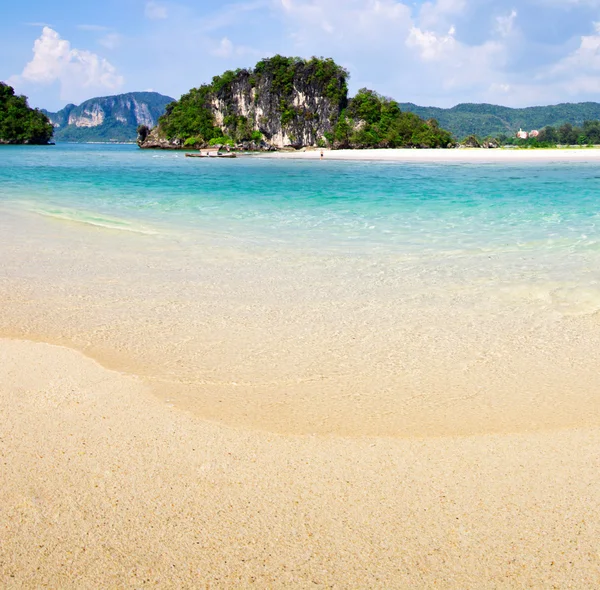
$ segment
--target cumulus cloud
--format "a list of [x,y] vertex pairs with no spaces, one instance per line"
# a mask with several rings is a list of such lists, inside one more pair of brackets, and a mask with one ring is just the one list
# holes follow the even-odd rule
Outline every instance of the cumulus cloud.
[[68,40],[62,39],[56,31],[48,27],[44,27],[41,36],[35,41],[33,49],[33,58],[24,68],[21,74],[14,76],[10,79],[11,83],[18,85],[25,84],[51,84],[56,82],[60,83],[60,96],[61,100],[76,101],[91,97],[92,92],[118,89],[123,83],[123,77],[118,74],[115,67],[105,59],[90,51],[73,48]]
[[456,49],[455,28],[452,26],[446,35],[437,35],[431,31],[424,31],[419,28],[413,26],[406,41],[407,46],[417,49],[422,59],[428,61],[434,61],[439,60],[445,57]]
[[163,20],[168,18],[168,11],[166,6],[156,1],[151,0],[146,3],[145,8],[145,15],[147,19],[154,20]]
[[[573,38],[572,31],[576,23],[580,29],[590,25],[583,20],[591,7],[600,6],[600,0],[524,0],[518,4],[512,0],[496,0],[491,11],[492,0],[429,0],[422,3],[406,0],[276,0],[296,55],[330,55],[351,71],[353,91],[364,84],[403,101],[450,106],[459,102],[492,102],[513,105],[552,103],[583,97],[594,100],[600,92],[600,24],[592,33]],[[551,43],[540,31],[553,31]]]
[[410,8],[401,2],[394,0],[347,0],[342,4],[337,0],[320,0],[319,3],[306,0],[281,0],[281,6],[288,23],[295,30],[294,38],[298,44],[313,44],[317,37],[322,41],[324,32],[335,39],[360,45],[367,41],[380,46],[380,42],[387,42],[408,31],[410,23]]
[[287,20],[291,38],[298,47],[300,53],[331,55],[351,70],[353,87],[370,86],[401,101],[425,101],[435,104],[453,104],[452,93],[471,91],[474,87],[485,88],[494,83],[506,84],[501,69],[506,59],[505,45],[500,40],[489,37],[478,43],[470,44],[460,39],[460,30],[454,23],[454,19],[461,19],[468,7],[466,0],[439,0],[427,2],[419,7],[397,0],[347,0],[343,3],[338,0],[281,0],[281,9]]

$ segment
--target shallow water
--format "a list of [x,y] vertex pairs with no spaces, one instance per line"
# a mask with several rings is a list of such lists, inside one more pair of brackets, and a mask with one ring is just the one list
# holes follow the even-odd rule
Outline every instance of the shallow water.
[[157,394],[208,419],[283,432],[389,435],[432,435],[559,427],[600,422],[598,359],[600,176],[596,165],[587,163],[435,164],[274,160],[257,157],[228,160],[186,159],[181,153],[141,151],[132,146],[61,146],[47,147],[3,147],[0,152],[1,333],[73,345],[107,365],[140,375],[153,385]]

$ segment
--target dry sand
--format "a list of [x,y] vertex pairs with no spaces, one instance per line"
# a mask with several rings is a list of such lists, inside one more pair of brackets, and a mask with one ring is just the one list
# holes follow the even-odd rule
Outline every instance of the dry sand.
[[[494,163],[517,162],[600,162],[600,148],[583,148],[527,149],[481,149],[477,148],[455,149],[379,149],[351,150],[323,150],[324,159],[349,160],[358,160],[416,162],[449,162],[464,163],[481,162]],[[320,159],[320,150],[307,150],[303,151],[278,152],[260,156],[262,157],[295,159]]]
[[600,586],[600,428],[455,438],[396,440],[391,439],[281,436],[238,430],[202,421],[151,396],[137,379],[107,370],[73,350],[40,343],[0,339],[0,586],[4,588],[237,588],[242,587],[433,588],[596,588]]

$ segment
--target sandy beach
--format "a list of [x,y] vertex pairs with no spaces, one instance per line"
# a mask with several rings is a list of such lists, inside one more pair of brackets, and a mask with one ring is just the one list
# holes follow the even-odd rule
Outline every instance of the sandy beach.
[[[253,239],[254,216],[245,225],[245,243],[228,225],[195,233],[155,222],[106,227],[100,213],[76,217],[68,207],[37,207],[25,202],[2,204],[0,229],[0,588],[447,588],[595,588],[600,586],[600,407],[598,403],[600,352],[600,297],[595,280],[597,248],[592,240],[575,249],[569,240],[504,243],[486,249],[455,245],[426,254],[438,225],[410,250],[322,249],[300,235],[296,244],[279,240]],[[596,150],[483,153],[497,157],[599,157]],[[483,151],[409,151],[401,157],[476,157]],[[319,158],[318,151],[270,156]],[[378,152],[351,152],[358,157],[381,157]]]
[[[324,158],[339,160],[360,160],[389,162],[393,161],[404,162],[449,162],[464,163],[483,162],[487,163],[526,162],[600,162],[600,148],[583,148],[529,149],[512,149],[508,148],[492,149],[475,148],[453,149],[375,149],[353,150],[323,150]],[[320,150],[288,151],[283,151],[259,156],[264,157],[288,159],[320,159]]]
[[278,436],[227,428],[198,420],[156,399],[134,378],[108,371],[80,354],[64,348],[16,340],[0,340],[0,397],[2,484],[0,488],[0,582],[3,588],[199,588],[265,587],[412,588],[594,588],[600,584],[599,456],[600,430],[596,428],[514,435],[405,440]]

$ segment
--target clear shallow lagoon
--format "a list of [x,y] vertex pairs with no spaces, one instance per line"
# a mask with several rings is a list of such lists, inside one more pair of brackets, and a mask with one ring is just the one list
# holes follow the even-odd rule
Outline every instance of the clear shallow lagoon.
[[143,151],[134,146],[68,145],[49,147],[3,147],[0,156],[0,198],[4,201],[25,201],[34,210],[99,222],[123,221],[157,228],[166,225],[193,233],[210,231],[227,236],[233,231],[241,238],[323,248],[349,247],[358,252],[374,247],[397,253],[430,251],[437,252],[477,249],[529,248],[538,247],[575,250],[595,247],[598,242],[598,224],[600,220],[600,170],[597,164],[571,163],[537,164],[434,164],[276,160],[260,158],[239,158],[235,160],[189,160],[182,153]]
[[[511,419],[520,428],[574,423],[578,409],[598,404],[591,346],[595,346],[597,317],[600,306],[600,168],[592,163],[468,164],[296,161],[255,157],[232,160],[186,159],[183,153],[143,151],[134,146],[60,145],[52,147],[3,147],[0,151],[0,206],[6,291],[37,290],[36,316],[21,301],[4,314],[5,332],[39,336],[46,334],[101,358],[170,384],[172,397],[211,419],[234,415],[232,423],[299,432],[434,433],[469,431],[510,428]],[[447,419],[449,399],[460,405],[463,420]],[[539,417],[524,416],[524,408],[544,408]],[[570,381],[583,381],[570,401]],[[524,406],[513,404],[517,391],[523,391]],[[552,406],[564,404],[561,420]]]

